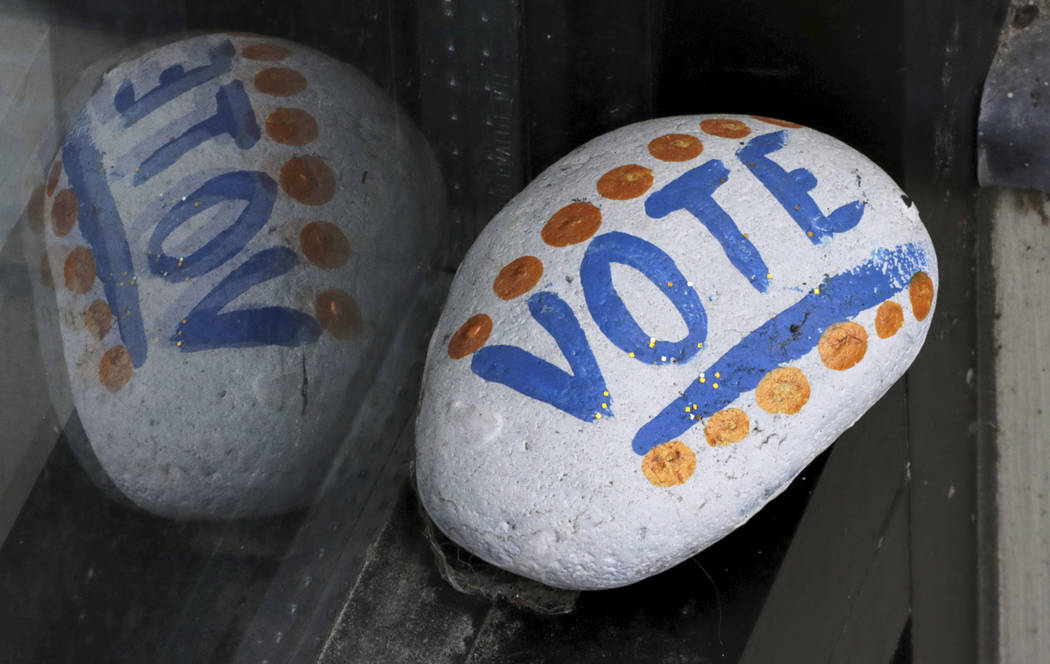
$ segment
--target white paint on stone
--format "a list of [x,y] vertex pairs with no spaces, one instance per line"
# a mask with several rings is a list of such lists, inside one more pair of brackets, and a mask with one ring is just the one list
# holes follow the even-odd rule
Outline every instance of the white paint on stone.
[[[925,271],[936,291],[937,271],[934,249],[913,205],[884,172],[856,151],[819,132],[748,116],[695,116],[660,119],[632,125],[596,138],[548,168],[489,223],[462,263],[430,346],[417,431],[417,472],[420,495],[430,515],[449,537],[489,562],[557,587],[595,589],[624,585],[664,570],[713,543],[751,517],[862,414],[904,373],[925,340],[931,317],[916,318],[909,286],[915,273]],[[615,327],[624,317],[602,313],[597,289],[580,268],[586,254],[615,233],[629,234],[651,245],[675,265],[688,285],[647,278],[636,267],[612,263],[612,285],[645,337],[633,358]],[[586,342],[565,345],[579,359],[592,353],[608,396],[587,385],[544,391],[538,371],[513,367],[512,353],[530,354],[566,373],[571,366],[555,340],[530,313],[530,298],[549,314],[559,299],[582,329]],[[810,397],[796,414],[769,413],[758,404],[757,380],[779,366],[800,370],[809,382]],[[647,450],[675,439],[696,455],[696,471],[680,483],[659,487],[641,470]],[[823,361],[816,342],[831,324],[850,321],[868,333],[864,356],[849,369],[831,369]],[[540,232],[563,206],[582,201],[601,209],[600,228],[564,247],[547,243]],[[660,213],[657,194],[696,168],[727,169],[706,206],[698,204],[706,194],[696,188],[675,199],[692,209]],[[722,408],[740,408],[749,418],[748,434],[741,441],[716,447],[706,441],[705,424]],[[692,289],[706,312],[707,331],[700,348],[655,346],[683,339],[690,328],[667,294],[686,297]],[[630,163],[651,170],[653,181],[619,200],[602,195],[597,184],[606,173]],[[525,255],[543,264],[539,280],[521,279],[525,292],[496,294],[500,270]],[[672,133],[701,140],[703,151],[674,162],[649,142]],[[742,239],[720,242],[714,232],[726,233],[726,219],[751,243],[767,268],[757,275],[755,262],[729,260]],[[877,333],[876,315],[886,300],[900,305],[904,324],[885,339]],[[465,323],[481,313],[493,322],[483,343],[461,344]],[[862,203],[859,221],[830,233],[826,215]],[[753,147],[780,136],[784,146],[757,156]],[[825,221],[805,217],[808,200],[817,206]],[[765,293],[752,285],[769,274]],[[639,360],[647,351],[657,353],[650,364]],[[869,266],[869,277],[857,277],[858,266]],[[779,315],[780,327],[761,327]]]
[[[43,207],[46,260],[54,277],[67,377],[87,438],[78,449],[100,482],[143,509],[174,518],[229,518],[275,514],[305,505],[321,486],[333,455],[357,417],[386,418],[382,409],[359,414],[376,371],[382,378],[385,356],[414,350],[394,347],[394,339],[422,338],[425,317],[402,318],[428,280],[442,231],[442,187],[433,159],[421,135],[382,92],[355,69],[297,44],[261,36],[210,34],[173,42],[107,70],[55,159],[63,162]],[[328,290],[353,299],[361,315],[351,335],[324,322]],[[235,197],[229,173],[247,172],[250,194],[266,202],[251,231],[229,231],[250,204]],[[68,285],[64,273],[68,258],[77,246],[94,255],[97,270],[83,294]],[[159,245],[176,263],[156,266],[158,223],[181,204],[191,214]],[[103,384],[105,355],[125,347],[136,363],[129,377]],[[73,190],[79,204],[76,222],[64,236],[51,216],[65,190]],[[107,303],[113,311],[112,327],[99,340],[83,321],[92,302]],[[215,333],[225,314],[269,310],[224,334]],[[150,157],[183,144],[172,163],[150,171]],[[280,132],[280,109],[292,109],[300,133]],[[323,164],[319,172],[295,171],[292,160],[307,156]],[[301,236],[308,228],[332,231],[319,249]],[[230,115],[216,125],[219,93],[233,100]],[[151,93],[163,98],[153,111],[135,114]],[[205,297],[236,281],[228,296],[207,304]],[[336,307],[347,320],[354,318],[341,298]],[[218,257],[212,265],[201,262],[199,251]],[[194,194],[206,186],[215,187],[213,198]],[[255,268],[260,279],[238,277]],[[347,260],[331,259],[347,246]],[[182,144],[188,134],[200,140]]]

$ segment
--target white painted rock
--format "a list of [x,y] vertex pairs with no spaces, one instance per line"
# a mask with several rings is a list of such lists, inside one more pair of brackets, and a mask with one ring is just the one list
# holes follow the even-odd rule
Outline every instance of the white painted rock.
[[421,334],[425,318],[403,317],[425,282],[441,236],[442,189],[434,162],[421,136],[378,88],[352,68],[298,45],[265,37],[211,34],[172,43],[108,70],[52,164],[42,198],[48,265],[55,284],[63,346],[72,394],[98,468],[126,499],[154,513],[179,518],[223,518],[274,514],[304,505],[322,484],[334,452],[355,420],[386,418],[388,411],[360,411],[362,402],[393,402],[368,390],[388,373],[387,356],[414,351],[398,344]]
[[747,520],[863,414],[906,371],[927,334],[937,278],[935,251],[914,207],[886,174],[860,154],[826,135],[791,123],[749,116],[698,116],[661,119],[628,126],[595,139],[548,168],[489,223],[461,265],[429,350],[416,440],[419,493],[431,517],[453,540],[495,565],[560,588],[597,589],[628,584],[668,568],[708,546]]

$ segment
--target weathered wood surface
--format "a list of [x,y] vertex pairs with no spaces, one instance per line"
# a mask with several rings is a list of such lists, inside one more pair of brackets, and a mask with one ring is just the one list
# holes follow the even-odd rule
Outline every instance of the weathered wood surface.
[[998,555],[999,662],[1043,662],[1050,651],[1050,437],[1050,363],[1046,356],[1050,343],[1050,259],[1050,201],[1044,193],[1002,190],[994,207],[993,260],[996,277],[996,379],[998,459]]

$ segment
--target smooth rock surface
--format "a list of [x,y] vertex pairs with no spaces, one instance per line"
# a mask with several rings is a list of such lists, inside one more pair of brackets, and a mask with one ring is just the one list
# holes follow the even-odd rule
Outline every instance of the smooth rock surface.
[[495,565],[560,588],[596,589],[625,585],[665,569],[705,548],[747,520],[863,414],[906,370],[927,336],[938,273],[934,250],[915,208],[887,175],[862,155],[827,135],[788,122],[752,116],[697,116],[660,119],[628,126],[595,139],[548,168],[490,222],[461,264],[429,350],[417,431],[417,471],[420,494],[431,517],[453,540]]
[[97,480],[145,510],[176,518],[224,518],[269,515],[301,507],[314,497],[343,439],[360,418],[386,418],[390,413],[360,404],[377,401],[368,386],[386,382],[390,355],[421,352],[426,316],[406,317],[426,288],[443,229],[443,186],[423,137],[381,91],[353,68],[296,44],[262,36],[211,34],[173,42],[107,70],[59,150],[38,195],[40,212],[30,225],[47,241],[40,272],[53,287],[70,389],[87,437],[76,450]]

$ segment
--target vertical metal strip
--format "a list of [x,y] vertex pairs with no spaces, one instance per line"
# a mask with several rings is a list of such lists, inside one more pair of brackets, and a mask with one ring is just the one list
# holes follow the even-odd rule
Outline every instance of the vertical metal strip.
[[454,269],[487,221],[521,189],[525,181],[522,162],[519,58],[520,0],[429,0],[419,4],[417,21],[421,71],[420,90],[420,123],[437,156],[446,181],[451,227],[446,256],[448,269]]

